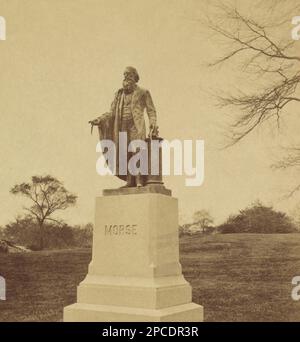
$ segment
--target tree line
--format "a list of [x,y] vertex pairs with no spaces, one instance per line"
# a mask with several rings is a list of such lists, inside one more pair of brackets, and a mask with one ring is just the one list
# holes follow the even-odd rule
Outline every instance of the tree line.
[[212,226],[213,219],[207,210],[200,210],[195,213],[193,222],[180,226],[180,234],[205,233],[260,233],[264,234],[287,233],[294,233],[299,231],[299,226],[292,217],[283,212],[275,210],[273,207],[264,205],[259,201],[257,201],[244,209],[240,210],[237,214],[231,215],[220,225]]
[[66,189],[61,181],[49,175],[43,176],[33,176],[30,182],[24,182],[13,186],[10,191],[12,195],[20,195],[25,197],[27,204],[24,208],[24,214],[19,216],[13,221],[0,228],[0,239],[2,240],[1,249],[6,252],[10,243],[27,247],[31,250],[37,250],[61,248],[82,247],[91,247],[93,224],[71,226],[62,220],[54,216],[59,212],[63,211],[76,204],[77,196]]

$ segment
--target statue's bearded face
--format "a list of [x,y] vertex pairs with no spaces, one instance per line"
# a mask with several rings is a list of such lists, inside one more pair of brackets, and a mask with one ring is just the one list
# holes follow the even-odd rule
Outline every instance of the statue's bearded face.
[[124,74],[123,87],[125,91],[126,92],[130,93],[131,92],[134,90],[136,83],[136,77],[134,73],[127,70],[125,70]]

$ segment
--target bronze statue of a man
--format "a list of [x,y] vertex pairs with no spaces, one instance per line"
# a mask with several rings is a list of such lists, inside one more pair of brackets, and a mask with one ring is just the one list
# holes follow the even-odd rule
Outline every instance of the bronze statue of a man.
[[[120,175],[118,171],[119,169],[119,132],[123,132],[127,133],[127,138],[128,144],[134,140],[146,140],[146,127],[144,117],[144,110],[146,110],[149,120],[150,133],[156,130],[156,111],[149,91],[138,86],[139,76],[137,70],[133,67],[127,67],[124,72],[123,87],[116,92],[114,99],[112,103],[110,112],[106,113],[94,120],[89,122],[93,125],[97,125],[99,129],[100,140],[109,139],[115,143],[116,149],[116,175],[121,179],[127,182],[126,187],[143,186],[143,177],[139,174],[133,177],[127,169],[127,175]],[[126,165],[132,154],[132,153],[127,153],[127,158]]]

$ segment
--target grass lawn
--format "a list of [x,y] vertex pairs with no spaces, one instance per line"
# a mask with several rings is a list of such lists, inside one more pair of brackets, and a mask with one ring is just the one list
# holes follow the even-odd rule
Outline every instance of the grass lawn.
[[[210,236],[185,236],[180,239],[181,259],[184,275],[193,287],[193,301],[204,305],[205,321],[300,321],[300,301],[296,302],[291,299],[292,281],[293,276],[300,275],[300,234],[278,234],[274,235],[250,234],[233,234],[223,235],[219,234]],[[85,276],[91,256],[90,250],[78,249],[74,250],[48,251],[6,255],[0,253],[0,275],[5,277],[7,282],[7,301],[0,301],[0,321],[62,321],[63,307],[76,301],[76,286]]]

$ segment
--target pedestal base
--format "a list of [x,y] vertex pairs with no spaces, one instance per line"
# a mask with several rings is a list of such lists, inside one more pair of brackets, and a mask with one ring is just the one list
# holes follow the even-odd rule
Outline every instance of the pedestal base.
[[199,322],[203,321],[203,307],[194,303],[184,304],[161,309],[146,309],[116,306],[99,305],[89,304],[77,303],[64,308],[64,321],[67,322]]
[[89,269],[88,275],[78,287],[77,294],[77,303],[64,308],[64,321],[125,322],[141,321],[150,322],[203,321],[203,310],[202,306],[192,303],[192,290],[190,285],[183,277],[179,260],[178,223],[178,204],[176,199],[168,195],[157,192],[157,187],[146,187],[143,192],[139,189],[132,193],[125,194],[110,193],[96,199],[96,216],[93,240],[93,254]]

